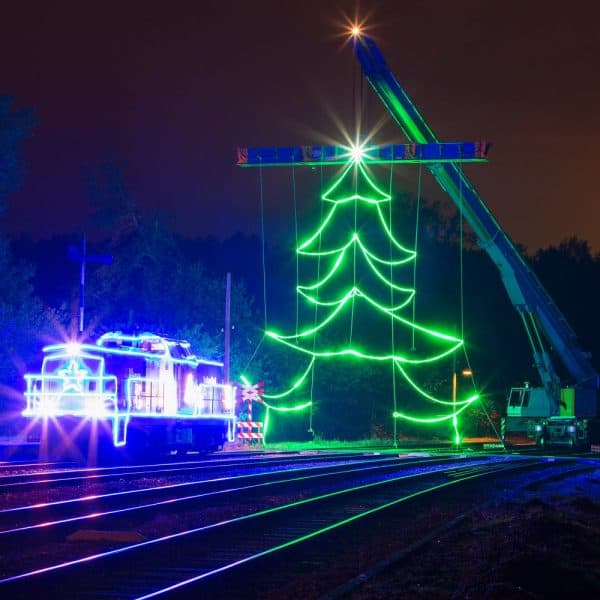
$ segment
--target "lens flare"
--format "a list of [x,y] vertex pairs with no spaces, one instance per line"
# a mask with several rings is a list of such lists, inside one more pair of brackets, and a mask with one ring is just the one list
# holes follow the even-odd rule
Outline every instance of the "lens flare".
[[364,150],[362,146],[358,144],[353,144],[351,147],[350,152],[353,162],[361,162],[365,154]]

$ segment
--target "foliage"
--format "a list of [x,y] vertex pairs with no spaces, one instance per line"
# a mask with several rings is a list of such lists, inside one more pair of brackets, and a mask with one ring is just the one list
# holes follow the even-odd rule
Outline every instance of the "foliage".
[[330,439],[319,436],[315,436],[313,440],[301,442],[292,441],[282,442],[270,442],[265,445],[269,450],[289,452],[297,452],[309,450],[346,449],[351,449],[362,448],[369,449],[373,448],[384,449],[389,448],[391,444],[391,440],[386,437],[370,437],[353,440],[351,444],[345,440],[335,439]]
[[[88,334],[111,330],[149,330],[189,340],[197,354],[223,358],[225,286],[225,273],[232,272],[232,378],[246,372],[253,381],[264,380],[272,390],[284,388],[300,365],[285,348],[269,347],[263,339],[263,302],[261,240],[238,233],[225,241],[213,239],[182,239],[173,233],[166,218],[143,218],[125,184],[122,166],[108,160],[96,167],[83,169],[94,215],[89,233],[104,235],[104,241],[90,246],[90,253],[112,253],[113,265],[88,265],[86,293]],[[419,212],[419,253],[415,287],[418,291],[415,320],[461,335],[467,342],[468,357],[458,356],[454,370],[471,367],[493,419],[503,412],[506,389],[525,380],[537,381],[527,341],[517,314],[509,302],[497,273],[484,252],[475,247],[473,233],[465,228],[463,259],[464,281],[464,337],[461,329],[459,241],[456,210],[421,200]],[[77,265],[66,261],[67,237],[12,245],[0,236],[0,394],[22,389],[21,374],[39,358],[39,348],[55,324],[55,340],[61,327],[77,321]],[[392,379],[390,369],[346,359],[336,364],[317,365],[310,386],[315,403],[313,421],[317,435],[341,439],[361,439],[375,432],[384,437],[391,434]],[[600,292],[600,255],[593,254],[587,242],[573,237],[535,253],[530,263],[580,339],[582,347],[591,352],[595,367],[600,370],[600,313],[597,309]],[[32,110],[16,108],[11,98],[0,95],[0,217],[7,197],[21,186],[24,177],[23,142],[31,136],[36,121]],[[293,291],[295,254],[293,232],[281,227],[276,236],[286,247],[266,247],[268,323],[292,322],[296,309]],[[393,232],[410,247],[414,240],[417,203],[412,193],[396,190],[392,207]],[[428,372],[427,391],[444,393],[450,369],[446,366]],[[487,417],[476,407],[464,424],[473,433],[486,427]],[[307,418],[289,417],[288,432],[307,432]],[[414,409],[407,386],[396,385],[398,402]],[[303,216],[306,232],[318,226],[318,210]],[[401,424],[400,435],[412,435],[411,424]],[[429,429],[430,435],[445,436],[442,426]],[[362,223],[364,233],[377,234]],[[469,383],[459,378],[459,389]]]
[[[284,388],[300,367],[294,355],[262,339],[264,323],[262,289],[261,243],[257,238],[238,234],[224,241],[213,239],[183,239],[173,233],[167,220],[138,216],[130,200],[116,204],[118,211],[136,216],[125,220],[114,214],[111,238],[90,244],[89,253],[112,253],[113,265],[88,265],[86,292],[86,319],[90,334],[115,329],[152,331],[189,340],[196,353],[216,358],[223,357],[225,286],[225,273],[232,272],[232,379],[245,372],[253,381],[265,380],[268,391]],[[41,345],[39,334],[50,330],[42,305],[64,326],[77,317],[77,266],[66,261],[65,253],[69,238],[13,245],[21,259],[16,261],[6,239],[0,242],[0,331],[3,341],[0,382],[22,390],[21,372],[34,364]],[[516,312],[510,304],[497,273],[484,252],[474,247],[469,238],[463,252],[465,335],[469,360],[457,355],[456,372],[470,365],[492,419],[503,413],[507,388],[525,380],[536,381],[528,344]],[[349,357],[336,365],[325,363],[315,366],[315,377],[298,397],[305,400],[311,388],[314,400],[313,426],[317,435],[343,440],[392,436],[392,381],[390,368],[358,363]],[[460,335],[459,242],[450,223],[456,216],[424,201],[420,207],[419,252],[416,275],[416,320]],[[593,254],[585,241],[573,238],[540,251],[531,260],[533,267],[580,338],[583,348],[592,351],[597,369],[600,352],[596,332],[600,330],[598,303],[600,275],[600,256]],[[280,232],[289,247],[267,247],[267,288],[269,324],[289,322],[295,317],[294,272],[293,233]],[[412,195],[399,193],[393,203],[393,231],[410,245],[414,235],[416,204]],[[306,437],[309,416],[275,416],[272,425],[272,437]],[[454,365],[445,365],[428,372],[427,391],[448,395],[447,383]],[[475,407],[463,421],[466,433],[484,433],[488,425],[484,411]],[[407,387],[396,385],[397,402],[414,410]],[[426,430],[428,436],[449,439],[449,426],[434,426]],[[397,430],[401,438],[425,434],[404,422]],[[470,382],[459,376],[459,395]],[[36,277],[31,262],[39,266]]]
[[139,224],[140,216],[128,190],[124,182],[123,169],[113,161],[108,160],[101,163],[98,168],[94,169],[89,166],[82,166],[82,176],[89,195],[93,211],[92,218],[93,225],[103,231],[109,232],[113,240],[118,239],[130,232]]
[[[14,408],[16,390],[21,390],[22,382],[21,375],[27,362],[37,350],[31,342],[42,329],[45,322],[41,303],[35,295],[32,284],[34,270],[33,266],[25,261],[15,261],[9,241],[0,233],[0,406]],[[6,199],[8,195],[18,190],[22,183],[25,171],[25,165],[22,155],[22,141],[31,136],[35,120],[32,109],[16,109],[11,98],[0,95],[0,217],[4,212]]]
[[22,389],[22,376],[26,366],[37,353],[40,343],[39,334],[48,326],[40,301],[35,295],[31,281],[33,274],[33,266],[22,261],[18,262],[13,259],[8,241],[0,236],[0,289],[2,293],[0,297],[0,375],[0,405],[5,408],[15,404],[9,400],[14,397],[14,390]]
[[[225,307],[225,274],[211,275],[200,259],[193,260],[184,254],[180,240],[158,219],[147,222],[141,221],[137,228],[113,249],[113,265],[99,266],[89,278],[88,295],[88,314],[93,315],[93,327],[98,332],[116,328],[125,331],[149,331],[186,339],[191,343],[194,351],[200,355],[219,359],[223,359]],[[232,375],[237,376],[258,342],[256,338],[256,318],[254,307],[242,281],[234,279],[231,292],[231,313],[232,332],[231,337]]]
[[600,254],[593,254],[588,242],[573,236],[564,240],[556,246],[552,245],[536,252],[532,261],[534,269],[573,329],[582,347],[591,354],[591,359],[596,369],[600,372],[600,340],[598,336],[600,329],[600,311],[598,310],[600,294]]

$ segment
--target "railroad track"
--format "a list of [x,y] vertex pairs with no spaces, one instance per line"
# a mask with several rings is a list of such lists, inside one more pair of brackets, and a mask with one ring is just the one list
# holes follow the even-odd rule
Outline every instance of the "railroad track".
[[[259,454],[255,453],[238,453],[230,457],[213,457],[202,460],[190,460],[134,465],[121,465],[106,467],[80,468],[68,463],[57,468],[39,470],[39,464],[27,465],[34,468],[14,473],[0,474],[0,493],[22,487],[27,488],[39,484],[78,485],[93,481],[105,482],[114,479],[133,479],[143,477],[153,477],[165,475],[185,475],[210,470],[258,467],[262,464],[268,466],[287,463],[354,460],[361,454],[346,452],[313,454],[313,453],[300,454],[296,453]],[[363,453],[370,456],[374,453]]]
[[[319,554],[318,563],[335,560],[335,545],[368,534],[378,523],[397,520],[407,523],[417,504],[438,502],[441,494],[446,504],[472,494],[512,479],[523,471],[574,468],[569,461],[562,461],[560,466],[540,459],[505,457],[466,459],[447,458],[421,462],[421,466],[396,459],[397,465],[385,464],[349,468],[311,476],[303,473],[295,482],[287,473],[285,482],[273,478],[271,486],[240,490],[213,490],[223,506],[236,503],[235,494],[245,494],[242,513],[226,519],[217,514],[215,520],[200,519],[201,524],[170,534],[75,558],[16,573],[0,581],[0,591],[8,597],[12,594],[23,597],[41,593],[47,597],[62,590],[63,598],[67,580],[69,597],[98,597],[125,598],[152,597],[157,594],[186,595],[192,590],[224,596],[219,586],[226,585],[227,597],[236,597],[235,589],[242,592],[245,571],[268,573],[268,585],[277,589],[283,573],[289,571],[290,565],[309,564]],[[260,504],[260,492],[276,499],[269,507]],[[264,593],[253,584],[253,597]],[[308,558],[298,561],[296,556],[301,552]]]
[[[225,477],[221,476],[171,484],[165,484],[137,489],[76,497],[56,501],[23,505],[0,509],[0,544],[15,543],[16,538],[28,538],[59,539],[78,527],[85,526],[86,522],[93,521],[96,528],[109,529],[112,521],[117,521],[120,527],[134,527],[135,523],[124,523],[123,519],[129,512],[137,521],[151,518],[153,514],[176,513],[201,503],[204,508],[223,502],[222,495],[236,496],[238,503],[244,495],[291,494],[308,486],[321,485],[322,489],[333,489],[338,485],[352,479],[361,480],[384,478],[390,473],[408,475],[430,470],[450,469],[452,465],[466,462],[465,458],[447,457],[416,460],[400,460],[394,456],[380,457],[372,456],[339,463],[278,465],[278,470],[256,472]],[[477,465],[486,459],[471,459],[468,464]]]

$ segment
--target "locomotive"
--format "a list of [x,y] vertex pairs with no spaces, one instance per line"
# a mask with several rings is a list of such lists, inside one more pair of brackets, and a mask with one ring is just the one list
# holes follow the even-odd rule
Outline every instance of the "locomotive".
[[98,338],[95,343],[60,343],[44,347],[41,373],[26,374],[26,407],[22,415],[41,424],[41,453],[50,456],[73,456],[95,458],[105,454],[119,454],[142,455],[146,453],[201,451],[215,451],[227,441],[233,441],[235,433],[235,388],[227,382],[222,382],[223,363],[195,356],[188,342],[149,333],[127,335],[121,332],[109,332]]

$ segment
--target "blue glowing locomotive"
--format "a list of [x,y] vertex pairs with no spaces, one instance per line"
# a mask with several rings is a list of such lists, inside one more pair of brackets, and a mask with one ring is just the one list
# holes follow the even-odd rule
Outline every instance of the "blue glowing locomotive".
[[178,450],[214,451],[235,436],[235,389],[227,383],[220,383],[223,363],[193,356],[188,342],[171,339],[149,333],[126,335],[119,331],[103,334],[94,344],[65,343],[45,346],[41,373],[26,374],[26,408],[22,415],[40,422],[42,427],[42,450],[54,455],[87,454],[88,458],[104,451],[122,451],[134,454]]

